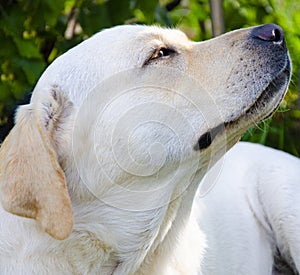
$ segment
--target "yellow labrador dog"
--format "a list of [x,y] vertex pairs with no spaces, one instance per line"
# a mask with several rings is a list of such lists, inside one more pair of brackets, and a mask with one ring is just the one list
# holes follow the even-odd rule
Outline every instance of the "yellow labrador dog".
[[285,94],[290,78],[291,66],[282,31],[278,26],[270,24],[252,28],[238,30],[202,43],[191,42],[181,31],[143,26],[122,26],[102,31],[69,51],[53,62],[40,78],[34,90],[30,104],[19,107],[16,117],[16,124],[2,145],[0,155],[0,196],[3,208],[0,212],[0,274],[200,274],[205,240],[197,222],[202,210],[192,206],[199,183],[210,167],[235,144],[247,129],[272,114]]

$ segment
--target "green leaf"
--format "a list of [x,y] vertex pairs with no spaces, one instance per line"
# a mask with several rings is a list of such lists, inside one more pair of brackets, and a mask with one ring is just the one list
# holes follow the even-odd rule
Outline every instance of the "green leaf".
[[19,37],[15,36],[14,38],[13,36],[13,41],[14,41],[20,55],[21,56],[27,58],[41,58],[41,55],[38,47],[33,40],[25,40]]
[[112,24],[107,5],[98,4],[94,4],[91,2],[87,2],[85,3],[84,3],[80,10],[78,17],[78,21],[83,30],[86,35],[90,36],[104,28],[112,26]]
[[157,6],[159,2],[158,0],[149,1],[141,0],[131,0],[130,3],[130,4],[131,9],[140,9],[147,18],[148,18],[147,21],[153,21],[154,19],[155,11]]
[[121,0],[123,1],[117,0],[110,0],[105,3],[105,4],[107,8],[107,11],[109,15],[110,20],[113,25],[124,24],[126,20],[128,20],[131,16],[132,18],[132,11],[130,7],[130,1],[128,0]]
[[17,59],[18,65],[23,71],[30,85],[34,85],[38,79],[45,68],[46,66],[45,62],[44,62],[41,60],[37,60],[33,59],[29,60],[25,59],[19,59],[18,61]]

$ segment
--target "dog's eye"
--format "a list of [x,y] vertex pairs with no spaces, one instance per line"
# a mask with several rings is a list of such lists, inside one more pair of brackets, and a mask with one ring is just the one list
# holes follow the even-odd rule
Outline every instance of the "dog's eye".
[[155,50],[155,51],[152,55],[150,59],[151,60],[152,60],[156,59],[170,56],[175,53],[175,50],[170,48],[162,47]]

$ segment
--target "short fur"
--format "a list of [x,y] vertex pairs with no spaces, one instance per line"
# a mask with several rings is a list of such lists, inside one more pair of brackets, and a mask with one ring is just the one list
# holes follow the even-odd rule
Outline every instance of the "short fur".
[[[290,77],[290,63],[288,53],[283,41],[266,41],[254,35],[255,28],[238,30],[202,43],[191,42],[181,31],[142,26],[120,26],[100,32],[55,60],[43,74],[34,89],[30,104],[20,107],[16,116],[16,125],[2,145],[0,153],[0,191],[3,208],[0,209],[0,274],[196,274],[201,272],[201,259],[203,255],[204,239],[196,219],[202,209],[194,209],[191,215],[194,197],[200,181],[207,171],[240,137],[249,127],[272,114],[285,94]],[[210,129],[218,129],[204,146],[200,146],[198,141],[209,136]],[[157,58],[160,48],[171,48],[170,54]]]

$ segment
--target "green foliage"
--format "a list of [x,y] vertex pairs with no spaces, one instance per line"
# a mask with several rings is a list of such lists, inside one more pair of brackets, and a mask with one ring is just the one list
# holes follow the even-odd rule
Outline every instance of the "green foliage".
[[[1,41],[0,52],[0,124],[5,123],[8,111],[27,93],[31,92],[36,82],[45,68],[57,57],[67,50],[101,29],[124,23],[157,24],[164,26],[181,28],[191,38],[197,40],[209,39],[212,35],[210,16],[210,6],[208,0],[88,0],[0,0],[0,37]],[[300,51],[300,6],[297,0],[225,0],[224,5],[224,12],[227,32],[238,28],[273,22],[281,25],[284,29],[294,66],[292,84],[279,112],[275,114],[273,118],[250,130],[243,139],[262,143],[288,151],[299,156],[300,152],[300,144],[298,140],[300,123],[299,97]]]

